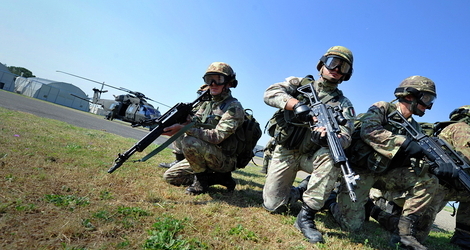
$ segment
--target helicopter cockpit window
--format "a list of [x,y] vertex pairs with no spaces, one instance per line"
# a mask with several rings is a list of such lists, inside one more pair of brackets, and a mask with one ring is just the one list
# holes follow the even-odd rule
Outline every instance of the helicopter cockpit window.
[[139,113],[140,113],[146,117],[149,118],[157,118],[159,115],[155,109],[147,106],[148,105],[143,105],[140,110]]

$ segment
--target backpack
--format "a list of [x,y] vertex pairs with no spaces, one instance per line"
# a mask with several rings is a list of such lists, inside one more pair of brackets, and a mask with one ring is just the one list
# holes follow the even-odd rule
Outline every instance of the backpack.
[[[254,155],[254,151],[258,141],[263,133],[259,122],[254,118],[252,109],[244,109],[244,121],[241,126],[239,126],[235,132],[231,137],[235,137],[237,142],[237,146],[234,152],[237,158],[237,163],[236,168],[245,168],[248,163],[253,159]],[[232,98],[225,101],[222,109],[225,113],[230,103],[237,100],[236,98]],[[232,139],[230,137],[226,139],[226,143],[231,143]]]
[[[257,145],[258,141],[262,135],[262,130],[258,121],[254,118],[253,113],[251,109],[245,109],[245,118],[243,124],[239,127],[235,133],[239,140],[237,146],[237,168],[243,168],[253,159],[254,155],[254,150]],[[241,134],[243,134],[244,141],[240,139],[242,138]]]

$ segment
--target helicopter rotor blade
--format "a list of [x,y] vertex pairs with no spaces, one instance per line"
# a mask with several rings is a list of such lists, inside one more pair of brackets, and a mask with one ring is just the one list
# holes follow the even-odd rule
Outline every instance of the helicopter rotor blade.
[[116,88],[122,91],[127,92],[131,94],[133,94],[133,91],[130,90],[122,87],[118,87],[120,88]]
[[69,75],[86,80],[100,84],[101,84],[104,86],[110,87],[115,89],[130,93],[131,94],[138,96],[140,98],[146,99],[154,102],[167,107],[170,108],[172,108],[172,106],[167,105],[149,98],[144,95],[143,93],[131,91],[131,90],[121,87],[116,87],[103,83],[105,82],[100,82],[90,79],[80,76],[69,73],[62,71],[56,70],[56,72],[63,73]]
[[147,100],[149,100],[159,104],[165,106],[169,108],[173,108],[172,107],[163,103],[150,99]]
[[103,83],[105,82],[100,82],[90,79],[76,75],[69,73],[57,70],[55,71],[57,72],[67,74],[72,76],[86,80],[100,84],[104,85],[105,86],[120,90],[122,89]]

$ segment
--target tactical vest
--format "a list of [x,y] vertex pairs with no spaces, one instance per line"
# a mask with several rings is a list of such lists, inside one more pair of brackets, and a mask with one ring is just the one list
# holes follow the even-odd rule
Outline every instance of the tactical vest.
[[[351,164],[355,165],[359,169],[368,170],[374,173],[382,173],[389,169],[393,159],[391,159],[375,151],[371,146],[367,144],[362,140],[360,135],[361,131],[362,123],[364,114],[359,114],[357,119],[355,123],[355,127],[354,131],[352,135],[352,141],[350,146],[347,150],[347,155],[349,155],[349,160]],[[393,134],[398,135],[406,135],[407,133],[405,129],[401,127],[396,126],[389,123],[387,119],[384,119],[385,123],[381,125]],[[388,104],[386,115],[390,114],[396,110],[396,106]],[[403,161],[398,164],[402,165]]]
[[[251,109],[245,109],[244,122],[237,128],[235,132],[218,145],[222,150],[223,153],[228,156],[237,156],[237,163],[236,168],[244,168],[254,156],[254,150],[258,141],[262,135],[262,131],[258,122],[253,116]],[[212,109],[209,103],[204,106],[206,112],[203,115],[202,121],[212,128],[218,124],[222,116],[227,110],[229,106],[232,102],[239,101],[235,98],[229,96],[214,112],[214,114],[210,116],[208,115]]]
[[[210,128],[215,128],[219,122],[222,116],[226,111],[230,103],[238,99],[231,97],[229,97],[223,101],[217,108],[218,109],[213,110],[213,114],[210,115],[212,108],[213,103],[209,101],[202,104],[201,107],[204,111],[201,120],[202,125],[199,127]],[[239,140],[236,134],[234,133],[224,140],[218,145],[222,150],[225,155],[230,156],[235,155],[237,148]],[[245,138],[240,138],[243,139]]]
[[[269,135],[275,139],[275,143],[281,145],[287,149],[292,150],[298,150],[302,154],[308,153],[312,154],[321,147],[311,141],[311,130],[309,124],[301,122],[296,119],[293,111],[284,109],[280,109],[275,112],[273,116],[269,121],[266,127]],[[338,89],[321,99],[322,103],[340,102],[344,97]],[[310,100],[297,91],[292,96],[298,100],[308,105]],[[312,82],[316,90],[318,85],[313,81],[312,81],[313,77],[307,75],[300,83],[300,87]]]

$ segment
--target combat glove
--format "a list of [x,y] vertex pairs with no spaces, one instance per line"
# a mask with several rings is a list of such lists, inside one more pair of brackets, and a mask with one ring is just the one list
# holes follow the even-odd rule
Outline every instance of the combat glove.
[[293,107],[294,114],[297,119],[302,122],[308,122],[312,120],[312,117],[310,108],[306,105],[300,102],[297,102]]
[[417,142],[410,138],[407,138],[402,145],[401,148],[405,154],[407,158],[413,158],[420,159],[422,158],[424,154],[424,150],[423,149]]
[[321,132],[317,131],[312,131],[311,136],[311,141],[316,144],[320,146],[324,147],[328,146],[327,139],[326,135],[324,136],[321,135]]
[[432,164],[430,169],[431,173],[435,175],[439,178],[450,179],[457,178],[458,176],[458,169],[454,167],[452,163],[442,163],[438,165],[439,164],[435,163],[433,164]]

